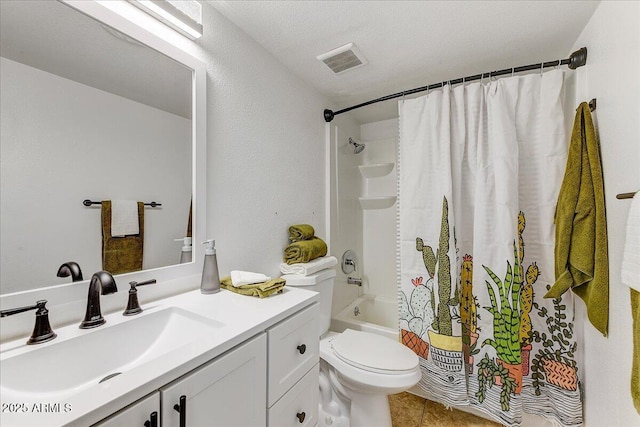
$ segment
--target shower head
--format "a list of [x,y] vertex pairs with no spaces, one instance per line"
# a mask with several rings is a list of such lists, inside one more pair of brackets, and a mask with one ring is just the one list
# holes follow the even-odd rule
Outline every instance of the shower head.
[[351,138],[349,138],[349,144],[352,144],[354,147],[354,154],[358,154],[362,152],[365,148],[365,144],[361,144],[356,142]]

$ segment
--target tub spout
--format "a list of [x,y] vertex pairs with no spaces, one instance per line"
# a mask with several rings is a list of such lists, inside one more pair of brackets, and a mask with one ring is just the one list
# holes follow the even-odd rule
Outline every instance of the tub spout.
[[347,277],[347,283],[349,284],[353,284],[358,286],[362,286],[362,278],[350,277],[351,276]]

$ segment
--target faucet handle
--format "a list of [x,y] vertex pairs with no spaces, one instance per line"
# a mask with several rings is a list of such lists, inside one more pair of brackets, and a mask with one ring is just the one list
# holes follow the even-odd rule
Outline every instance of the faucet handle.
[[124,316],[130,316],[138,314],[143,311],[139,304],[137,296],[137,286],[141,286],[156,283],[156,279],[151,279],[143,282],[139,282],[133,281],[129,282],[130,286],[128,303],[126,308],[123,313]]
[[48,309],[46,309],[47,300],[38,300],[35,305],[4,310],[0,311],[0,317],[5,317],[36,309],[36,320],[33,332],[27,343],[28,345],[43,343],[52,340],[57,336],[51,328],[48,317]]

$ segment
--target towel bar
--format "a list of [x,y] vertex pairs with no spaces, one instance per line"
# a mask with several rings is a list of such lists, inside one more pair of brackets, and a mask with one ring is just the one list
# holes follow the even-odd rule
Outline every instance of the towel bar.
[[[82,202],[84,206],[99,205],[103,204],[99,200],[98,202],[92,201],[88,199],[86,199]],[[144,203],[144,206],[149,206],[153,208],[160,206],[162,206],[162,204],[154,201],[148,203]]]
[[616,198],[619,199],[629,199],[633,198],[636,193],[637,192],[630,192],[628,193],[621,193],[616,195]]

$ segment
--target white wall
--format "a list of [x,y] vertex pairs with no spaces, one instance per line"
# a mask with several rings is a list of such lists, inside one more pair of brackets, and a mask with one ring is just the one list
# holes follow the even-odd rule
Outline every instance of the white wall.
[[610,278],[609,334],[605,339],[587,322],[582,302],[578,299],[578,319],[584,319],[584,370],[582,376],[585,388],[585,426],[640,426],[640,416],[634,409],[630,394],[630,380],[632,349],[632,337],[629,290],[620,280],[621,255],[625,239],[626,223],[630,200],[616,200],[615,194],[640,190],[640,85],[640,2],[606,2],[601,3],[575,44],[574,50],[585,45],[588,49],[587,65],[575,71],[577,94],[576,104],[596,97],[598,106],[594,116],[600,139],[605,186]]
[[207,64],[207,233],[216,243],[220,275],[226,275],[233,269],[255,271],[274,276],[278,274],[287,240],[287,227],[296,223],[309,223],[315,227],[317,236],[328,239],[325,227],[325,126],[322,113],[324,109],[333,107],[328,100],[288,70],[263,48],[207,3],[203,3],[204,37],[194,42],[178,37],[175,43]]
[[70,278],[56,278],[58,266],[67,261],[78,261],[86,280],[94,272],[102,269],[100,207],[89,208],[82,205],[83,200],[131,199],[141,201],[156,201],[163,204],[162,208],[145,209],[144,251],[143,268],[147,269],[179,263],[181,245],[172,241],[186,234],[191,193],[191,120],[0,57],[1,124],[1,209],[1,293],[5,294],[55,284],[70,282]]

